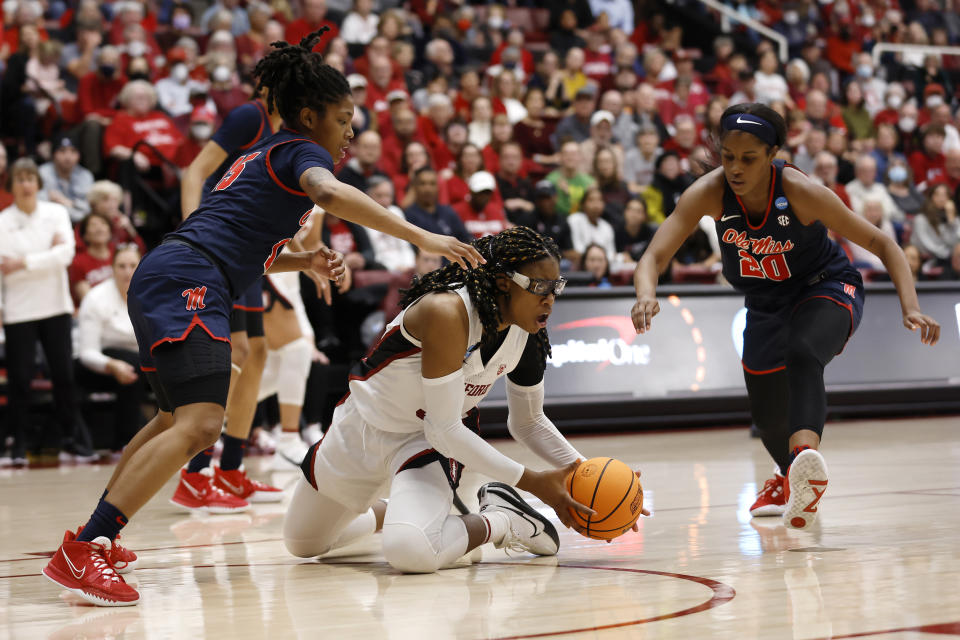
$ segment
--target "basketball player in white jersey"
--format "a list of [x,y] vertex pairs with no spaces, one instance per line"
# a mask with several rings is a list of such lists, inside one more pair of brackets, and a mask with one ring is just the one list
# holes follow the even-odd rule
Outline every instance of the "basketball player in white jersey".
[[[567,511],[570,507],[588,516],[594,512],[568,495],[563,480],[582,457],[543,414],[543,376],[549,345],[545,327],[553,305],[566,284],[559,271],[559,252],[554,242],[525,227],[516,227],[474,242],[487,264],[466,272],[453,263],[414,280],[401,301],[403,311],[385,328],[384,335],[350,375],[350,391],[337,407],[328,433],[309,450],[283,527],[288,551],[299,557],[316,557],[382,528],[384,556],[394,568],[407,573],[428,573],[450,565],[473,548],[488,542],[541,555],[555,555],[559,538],[552,523],[523,501],[513,486],[529,491],[555,510],[562,524],[580,530]],[[498,451],[479,437],[476,407],[499,376],[507,375],[509,433],[554,468],[540,472],[528,469]],[[480,488],[480,513],[454,516],[449,513],[463,466],[497,480]],[[388,504],[378,499],[389,492]]]

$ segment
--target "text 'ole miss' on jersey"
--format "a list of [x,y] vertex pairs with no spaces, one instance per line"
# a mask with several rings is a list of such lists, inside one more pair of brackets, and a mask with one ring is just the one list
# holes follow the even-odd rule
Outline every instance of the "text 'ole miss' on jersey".
[[775,160],[771,165],[771,186],[766,209],[759,224],[751,223],[747,210],[738,196],[724,182],[723,209],[716,221],[724,275],[736,289],[748,295],[784,296],[807,285],[812,279],[836,277],[850,269],[849,263],[841,248],[828,237],[826,229],[819,221],[805,226],[795,215],[783,189],[783,170],[790,165],[781,160]]

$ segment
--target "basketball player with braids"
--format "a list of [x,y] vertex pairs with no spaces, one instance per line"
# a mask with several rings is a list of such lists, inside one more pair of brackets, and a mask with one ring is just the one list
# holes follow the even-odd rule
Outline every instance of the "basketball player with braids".
[[266,272],[310,271],[336,281],[343,275],[342,256],[324,248],[311,252],[282,251],[316,204],[342,218],[400,237],[427,250],[444,255],[466,269],[483,261],[476,249],[455,239],[426,232],[389,213],[363,193],[336,180],[331,169],[341,160],[352,136],[353,99],[345,77],[312,51],[323,31],[310,34],[297,45],[278,42],[257,66],[258,91],[268,87],[267,108],[280,114],[287,127],[253,146],[237,159],[193,214],[143,259],[133,277],[128,294],[128,308],[140,348],[141,366],[157,397],[160,411],[129,443],[90,520],[77,535],[68,529],[61,545],[43,572],[50,580],[99,606],[122,606],[138,603],[140,594],[117,574],[115,538],[122,527],[190,457],[214,443],[220,435],[231,371],[229,319],[233,300]]
[[[233,303],[230,319],[232,373],[225,412],[226,426],[223,436],[223,450],[219,466],[213,468],[212,476],[202,473],[212,462],[213,446],[206,448],[191,459],[171,499],[172,503],[187,511],[229,513],[249,509],[249,502],[274,502],[283,498],[281,490],[248,477],[241,466],[245,448],[256,407],[256,400],[267,357],[267,348],[264,330],[263,279],[256,279]],[[282,116],[275,110],[268,110],[268,89],[265,85],[254,99],[233,109],[183,174],[181,181],[181,209],[184,220],[195,211],[237,159],[255,144],[275,133],[282,126]]]
[[[402,312],[385,328],[383,336],[351,373],[348,393],[337,408],[326,436],[309,449],[283,526],[286,548],[297,557],[316,557],[382,528],[386,561],[401,572],[428,573],[449,565],[484,542],[547,556],[558,552],[558,536],[553,524],[523,501],[512,485],[531,492],[555,510],[563,525],[574,526],[568,506],[588,515],[592,511],[569,497],[563,480],[582,457],[543,414],[543,375],[550,348],[545,326],[555,301],[566,284],[559,271],[559,251],[554,241],[525,227],[517,227],[474,241],[486,264],[468,272],[453,263],[414,280],[401,299]],[[477,405],[500,376],[506,375],[509,433],[553,468],[537,473],[500,453],[478,435]],[[448,515],[463,467],[497,480],[480,488],[480,514]],[[388,490],[389,503],[377,500]]]
[[757,103],[731,106],[723,113],[719,143],[722,166],[702,176],[684,192],[675,209],[658,230],[637,267],[634,279],[637,298],[631,315],[638,334],[651,330],[651,320],[660,310],[655,293],[658,276],[704,214],[714,218],[721,247],[723,274],[745,297],[747,318],[744,332],[742,362],[753,420],[760,430],[765,447],[778,466],[778,473],[766,485],[751,508],[751,515],[781,515],[788,527],[806,529],[816,521],[818,504],[828,485],[827,465],[818,450],[827,411],[823,369],[842,349],[860,322],[864,298],[862,280],[841,249],[827,235],[828,228],[880,257],[898,291],[904,327],[920,333],[921,343],[932,345],[939,339],[940,324],[922,313],[907,262],[898,244],[848,209],[832,191],[813,181],[795,167],[773,158],[786,139],[784,120],[771,108]]

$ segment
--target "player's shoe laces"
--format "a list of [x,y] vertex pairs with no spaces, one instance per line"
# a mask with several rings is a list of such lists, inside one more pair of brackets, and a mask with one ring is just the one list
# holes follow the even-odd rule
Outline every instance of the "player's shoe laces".
[[506,484],[498,482],[492,482],[481,486],[478,492],[480,512],[499,511],[506,513],[510,522],[510,528],[500,543],[494,544],[498,548],[505,548],[515,551],[523,551],[542,556],[551,556],[557,553],[559,546],[558,534],[553,524],[524,501],[514,488]]
[[804,449],[794,460],[788,470],[785,484],[786,504],[783,519],[785,526],[800,529],[808,528],[816,521],[818,514],[818,505],[828,485],[827,467],[824,459],[820,453],[813,449]]
[[784,486],[785,478],[777,473],[774,477],[767,480],[762,489],[758,492],[756,500],[750,508],[750,513],[752,517],[767,516],[780,516],[784,513],[786,502],[786,498]]
[[230,493],[225,492],[213,484],[211,477],[203,472],[191,473],[182,468],[178,486],[170,501],[173,505],[190,512],[195,511],[214,514],[243,512],[249,510],[250,506],[247,501]]
[[139,602],[139,593],[118,574],[110,559],[111,541],[105,537],[101,536],[90,542],[76,541],[74,532],[68,530],[65,534],[62,544],[42,572],[44,576],[87,601],[100,606],[129,606]]
[[277,502],[282,500],[284,490],[249,478],[243,468],[225,471],[218,467],[214,467],[213,486],[251,503]]
[[[118,534],[112,543],[111,547],[108,552],[108,556],[115,570],[120,574],[126,574],[131,572],[135,569],[139,559],[135,553],[119,544],[120,534]],[[76,532],[75,536],[79,536],[85,526],[81,525]]]

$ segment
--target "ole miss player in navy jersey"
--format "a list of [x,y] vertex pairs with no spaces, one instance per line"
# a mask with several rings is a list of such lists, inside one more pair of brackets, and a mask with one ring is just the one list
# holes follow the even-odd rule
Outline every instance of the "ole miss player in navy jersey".
[[[227,513],[249,509],[248,501],[273,502],[282,499],[282,490],[249,478],[241,467],[244,450],[256,409],[256,401],[267,354],[264,332],[262,279],[258,278],[234,300],[230,318],[231,355],[233,368],[226,406],[226,427],[220,464],[214,468],[212,476],[202,473],[212,462],[213,446],[203,450],[191,459],[170,502],[185,510]],[[274,134],[282,125],[282,117],[275,111],[268,110],[265,88],[259,97],[232,110],[183,175],[181,183],[181,207],[184,220],[209,198],[222,178],[236,161],[258,143]]]
[[141,365],[157,397],[160,411],[129,443],[91,518],[79,532],[66,531],[62,543],[43,572],[46,577],[96,605],[126,606],[139,602],[139,594],[118,575],[116,536],[126,523],[188,459],[214,442],[220,433],[231,372],[229,318],[233,299],[266,271],[310,270],[336,281],[343,275],[342,256],[323,248],[311,253],[282,251],[316,204],[342,218],[377,229],[447,257],[467,269],[484,261],[476,249],[453,238],[429,233],[388,212],[360,191],[337,181],[330,170],[342,158],[353,134],[351,123],[355,108],[347,80],[312,51],[322,30],[293,46],[281,42],[257,64],[258,89],[268,88],[268,107],[279,113],[288,127],[252,147],[232,164],[202,206],[141,261],[128,290],[128,308],[140,348]]
[[656,233],[635,271],[636,302],[631,315],[638,334],[647,331],[660,308],[655,295],[658,274],[664,271],[675,252],[705,214],[715,218],[721,249],[724,276],[744,295],[747,312],[742,361],[754,424],[759,428],[766,448],[779,467],[779,473],[765,485],[751,509],[752,515],[782,515],[785,525],[805,529],[816,520],[818,502],[827,487],[827,467],[818,450],[826,412],[826,399],[823,378],[824,366],[841,351],[858,324],[863,307],[863,286],[859,275],[836,244],[827,237],[828,228],[876,254],[882,260],[899,294],[904,327],[920,331],[921,342],[932,345],[938,341],[940,328],[937,322],[921,312],[907,261],[895,242],[848,209],[831,190],[813,181],[796,168],[773,159],[786,138],[786,126],[780,115],[762,104],[743,104],[730,107],[723,114],[720,138],[722,166],[701,177],[683,193],[675,209]]

